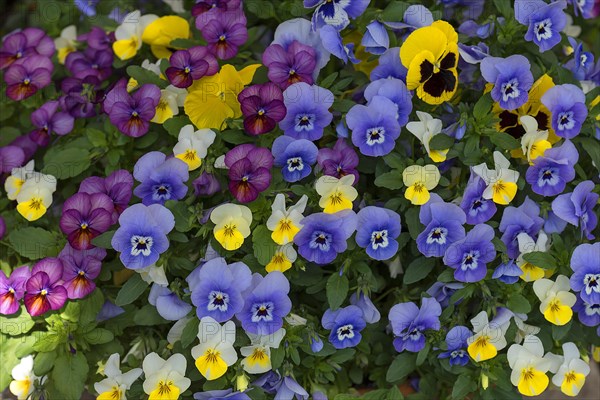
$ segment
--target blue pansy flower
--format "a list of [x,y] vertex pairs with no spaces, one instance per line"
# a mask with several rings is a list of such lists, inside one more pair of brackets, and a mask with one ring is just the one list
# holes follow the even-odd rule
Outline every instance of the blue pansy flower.
[[569,2],[573,4],[574,11],[576,16],[580,15],[585,19],[594,18],[594,10],[595,0],[569,0]]
[[513,110],[523,105],[528,101],[528,92],[534,81],[530,68],[530,64],[526,57],[516,54],[506,58],[492,57],[487,57],[482,60],[480,64],[480,68],[483,78],[488,82],[494,85],[491,94],[493,100],[499,103],[500,107],[507,110]]
[[316,7],[312,17],[312,21],[313,31],[325,25],[330,25],[339,30],[343,29],[349,24],[350,18],[356,18],[362,14],[370,3],[370,0],[304,0],[304,8],[312,8]]
[[575,304],[573,307],[573,311],[578,313],[578,318],[581,323],[586,326],[592,327],[596,326],[600,324],[600,303],[588,303],[583,300],[578,296]]
[[362,337],[360,331],[366,327],[366,323],[363,317],[363,313],[359,307],[351,305],[333,311],[329,308],[324,314],[321,321],[323,328],[330,330],[329,341],[336,349],[342,349],[350,347],[354,347],[360,343]]
[[441,305],[433,298],[423,298],[421,308],[412,302],[408,302],[396,304],[390,309],[388,317],[392,327],[395,338],[393,342],[394,348],[399,352],[406,350],[412,352],[418,352],[425,347],[425,339],[424,332],[427,330],[439,330],[440,326],[439,316],[441,315]]
[[202,392],[198,392],[193,395],[194,400],[252,400],[246,393],[237,391],[233,391],[233,389],[226,389],[224,390],[214,390]]
[[311,167],[315,164],[317,159],[318,149],[314,143],[305,139],[297,139],[287,136],[280,136],[273,142],[272,149],[272,153],[274,157],[274,164],[281,168],[284,180],[288,182],[296,182],[304,178],[310,174],[312,169]]
[[454,204],[444,202],[438,195],[432,193],[430,201],[421,207],[420,214],[420,222],[427,227],[419,234],[416,240],[419,251],[426,257],[442,257],[449,246],[453,243],[465,237],[465,230],[463,226],[467,220],[464,212],[461,208]]
[[433,15],[429,9],[422,5],[411,5],[404,12],[402,21],[384,21],[385,24],[395,30],[403,31],[406,36],[411,32],[419,28],[430,25],[434,22]]
[[545,219],[543,229],[546,233],[550,234],[555,233],[562,233],[566,227],[567,222],[558,217],[553,211],[549,210]]
[[126,209],[119,217],[120,226],[112,237],[111,244],[114,249],[120,253],[120,259],[126,268],[133,269],[141,269],[151,265],[157,261],[160,255],[168,249],[169,241],[166,235],[174,228],[175,222],[174,216],[168,209],[161,205],[155,204],[148,206],[141,204],[135,204]]
[[488,225],[484,224],[480,224],[475,226],[472,230],[468,232],[464,239],[458,241],[449,246],[444,256],[443,260],[444,264],[454,269],[454,278],[461,282],[477,282],[485,278],[487,271],[487,263],[491,262],[496,256],[496,251],[492,241],[494,237],[494,229]]
[[373,21],[366,27],[366,31],[361,41],[361,45],[364,47],[366,51],[372,54],[380,55],[384,53],[389,47],[389,37],[387,31],[382,23],[378,21]]
[[511,258],[516,259],[519,255],[517,236],[521,233],[527,233],[530,237],[535,238],[544,224],[544,220],[540,215],[540,208],[536,203],[527,197],[519,207],[514,207],[510,206],[505,209],[502,216],[498,230],[503,233],[501,239],[507,248],[507,255]]
[[494,271],[492,277],[493,279],[497,279],[504,283],[509,284],[513,284],[517,282],[519,278],[523,273],[520,267],[516,264],[514,259],[509,260],[509,261],[501,263]]
[[540,53],[548,50],[560,43],[561,39],[560,32],[565,28],[567,21],[567,17],[563,10],[566,8],[566,2],[563,0],[556,1],[549,4],[541,0],[515,0],[514,7],[516,20],[523,25],[527,26],[528,30],[525,36],[525,41],[532,41],[539,47]]
[[74,0],[74,2],[77,7],[82,13],[83,14],[89,17],[94,17],[96,14],[96,7],[100,0]]
[[354,44],[351,43],[344,45],[339,31],[330,25],[326,25],[319,29],[319,33],[323,46],[328,51],[336,57],[340,59],[345,63],[347,63],[349,59],[354,64],[361,62],[354,56]]
[[329,109],[333,103],[334,99],[332,92],[324,88],[314,85],[309,85],[303,82],[299,82],[291,85],[284,92],[284,102],[287,111],[284,119],[279,124],[285,135],[298,139],[307,139],[312,141],[320,139],[323,135],[323,129],[331,123],[333,116]]
[[466,349],[468,345],[466,340],[474,334],[465,326],[458,325],[449,330],[446,336],[445,341],[447,345],[447,350],[438,355],[438,358],[449,358],[449,363],[452,367],[453,365],[465,366],[469,361],[469,357]]
[[442,307],[448,307],[450,297],[458,290],[463,288],[464,284],[457,282],[452,282],[446,283],[440,282],[436,282],[425,292],[428,294],[439,302]]
[[550,112],[552,117],[551,124],[557,136],[570,139],[578,135],[585,120],[588,114],[585,95],[579,87],[571,84],[565,84],[561,85],[557,85],[547,90],[544,94],[541,99],[542,104],[547,107]]
[[562,194],[556,197],[552,203],[552,211],[560,218],[572,225],[580,227],[581,235],[587,237],[590,241],[596,237],[592,234],[598,223],[598,218],[593,209],[596,205],[600,196],[593,192],[595,186],[593,181],[588,180],[579,183],[571,193]]
[[370,76],[371,82],[380,79],[395,78],[406,82],[407,69],[401,62],[399,54],[401,48],[397,47],[393,47],[384,52],[379,58],[378,65],[371,71]]
[[493,217],[497,210],[496,204],[490,199],[483,198],[483,193],[487,186],[484,180],[472,171],[460,205],[466,215],[466,222],[471,225],[474,225],[486,222]]
[[591,304],[600,304],[600,241],[593,244],[582,244],[576,247],[571,258],[570,266],[574,272],[570,279],[570,285],[573,290],[579,293],[582,300]]
[[477,64],[481,62],[485,58],[489,56],[489,47],[485,43],[481,42],[476,45],[468,45],[460,43],[458,45],[459,49],[459,53],[463,61],[469,64]]
[[191,273],[187,279],[191,292],[191,302],[197,307],[196,312],[199,319],[203,317],[211,317],[219,323],[225,322],[230,319],[243,308],[244,302],[242,294],[250,285],[252,280],[252,274],[247,265],[241,262],[236,262],[228,265],[224,258],[215,258],[208,261]]
[[367,254],[373,259],[380,260],[386,260],[392,258],[398,251],[398,243],[396,239],[400,235],[401,229],[401,220],[400,215],[393,211],[379,207],[369,206],[360,210],[357,215],[358,219],[356,241],[359,246],[366,249]]
[[188,188],[185,183],[189,177],[189,169],[186,163],[176,157],[168,158],[161,152],[153,151],[146,154],[139,159],[135,165],[133,175],[141,184],[134,189],[134,194],[141,199],[144,205],[157,204],[163,204],[169,200],[177,200],[181,199],[186,195]]
[[319,352],[323,349],[324,345],[323,341],[317,335],[314,336],[309,338],[311,350],[315,353]]
[[396,118],[400,127],[405,126],[409,120],[409,116],[412,110],[412,93],[406,88],[406,84],[401,80],[396,78],[388,78],[386,79],[380,79],[372,81],[365,90],[364,95],[365,98],[368,102],[367,106],[375,96],[382,96],[392,101],[396,107]]
[[151,305],[155,306],[160,316],[169,321],[176,321],[182,319],[194,308],[189,304],[182,300],[173,292],[167,287],[154,283],[151,288],[148,299],[148,301]]
[[574,145],[568,139],[560,146],[546,150],[543,155],[533,160],[533,164],[528,169],[526,175],[526,180],[531,186],[534,192],[543,196],[554,196],[563,192],[568,182],[572,181],[575,177],[575,171],[574,167],[578,160],[579,156],[578,152]]
[[385,97],[377,95],[373,97],[367,106],[358,104],[352,107],[346,115],[346,122],[352,133],[352,141],[362,154],[375,157],[385,155],[391,152],[395,146],[395,140],[400,136],[400,126],[396,117],[397,113],[397,107],[394,102]]
[[494,22],[489,22],[485,24],[479,25],[473,20],[467,20],[462,23],[458,28],[458,32],[466,35],[470,37],[478,37],[484,39],[488,37],[494,33],[494,29],[495,25]]
[[566,63],[565,67],[569,69],[573,74],[574,78],[580,81],[587,79],[594,70],[594,56],[592,53],[583,51],[583,42],[577,42],[573,37],[568,37],[568,41],[573,49],[573,58]]
[[363,314],[364,320],[369,324],[377,323],[380,319],[380,313],[371,300],[368,296],[361,292],[360,295],[353,293],[350,298],[350,303],[360,308]]

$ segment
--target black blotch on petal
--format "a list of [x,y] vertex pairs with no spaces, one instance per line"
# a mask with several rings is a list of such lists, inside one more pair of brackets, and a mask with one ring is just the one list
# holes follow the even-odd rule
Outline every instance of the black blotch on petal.
[[420,83],[422,83],[428,80],[433,74],[433,64],[427,60],[425,60],[421,63],[420,70]]
[[450,52],[444,56],[440,63],[440,68],[443,69],[449,69],[454,67],[457,59],[457,55],[454,53]]
[[423,90],[428,94],[434,97],[441,97],[444,92],[451,92],[455,89],[457,81],[455,75],[450,71],[441,69],[439,72],[433,74],[429,80],[427,80],[423,86]]

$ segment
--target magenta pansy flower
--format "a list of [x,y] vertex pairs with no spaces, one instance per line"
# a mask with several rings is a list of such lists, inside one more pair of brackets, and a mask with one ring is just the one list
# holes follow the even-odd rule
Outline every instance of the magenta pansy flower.
[[42,30],[38,28],[28,28],[9,34],[4,38],[0,52],[0,70],[4,70],[14,63],[21,63],[30,56],[39,55],[49,58],[54,54],[55,50],[54,41]]
[[46,57],[35,55],[28,58],[27,62],[23,63],[15,63],[9,67],[4,76],[7,87],[6,93],[9,98],[15,101],[20,101],[31,96],[41,89],[49,85],[51,81],[51,74],[54,68],[52,62]]
[[112,215],[114,208],[112,200],[106,195],[102,193],[89,194],[85,193],[76,193],[65,201],[60,222],[60,228],[67,236],[69,242],[74,249],[84,250],[93,247],[91,240],[101,234],[107,231],[112,223]]
[[161,93],[157,85],[149,84],[144,84],[131,95],[127,92],[125,80],[121,80],[107,95],[103,103],[104,111],[109,115],[111,123],[117,127],[123,134],[133,137],[139,137],[145,135],[148,131],[150,122],[156,113],[156,108],[160,100]]
[[4,272],[0,270],[0,314],[5,315],[10,315],[16,313],[20,306],[19,301],[24,297],[25,291],[25,285],[30,276],[29,266],[22,266],[12,271],[9,277],[6,276]]
[[114,208],[111,223],[116,223],[119,216],[127,207],[131,199],[134,182],[132,174],[126,170],[116,170],[105,178],[94,176],[85,179],[80,183],[79,192],[91,194],[98,193],[102,193],[107,195],[111,198]]
[[29,133],[30,138],[40,146],[46,146],[49,142],[52,131],[58,135],[65,135],[72,131],[74,123],[74,118],[68,112],[58,111],[59,103],[58,101],[48,101],[38,109],[31,114],[31,122],[37,129]]
[[242,10],[238,10],[214,13],[209,13],[197,18],[196,25],[201,32],[203,37],[206,41],[208,50],[218,58],[224,60],[232,58],[237,54],[239,46],[243,45],[248,40],[248,32],[246,26],[246,18]]
[[273,165],[274,159],[269,149],[257,147],[251,144],[244,144],[236,147],[228,152],[225,157],[225,163],[229,170],[229,189],[239,202],[246,203],[251,202],[257,198],[260,192],[264,191],[269,187],[271,180],[271,174],[270,170]]
[[174,52],[171,56],[169,61],[171,66],[166,69],[165,73],[171,83],[175,86],[181,88],[186,88],[192,85],[193,81],[201,78],[204,76],[211,76],[218,72],[219,66],[217,61],[213,54],[211,54],[207,48],[203,46],[197,46],[184,50],[179,50]]
[[63,264],[63,272],[62,277],[64,287],[67,291],[67,295],[69,299],[77,299],[84,298],[94,290],[96,286],[93,280],[97,278],[101,271],[101,260],[92,256],[83,251],[75,251],[60,257]]
[[244,89],[238,96],[244,118],[244,126],[246,133],[253,135],[257,135],[269,132],[275,128],[276,124],[284,118],[286,114],[286,109],[284,102],[283,94],[280,88],[273,83],[268,82],[263,84],[250,86]]
[[63,306],[67,298],[67,290],[60,284],[63,272],[63,263],[57,258],[46,258],[39,261],[32,269],[31,276],[26,283],[26,292],[24,298],[24,302],[27,310],[31,316],[38,316],[43,314],[50,310],[58,310]]

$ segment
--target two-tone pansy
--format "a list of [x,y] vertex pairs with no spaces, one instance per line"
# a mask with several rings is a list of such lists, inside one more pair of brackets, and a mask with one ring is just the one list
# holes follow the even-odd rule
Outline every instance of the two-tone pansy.
[[169,357],[166,361],[156,353],[153,352],[146,355],[143,361],[142,366],[145,377],[143,384],[143,389],[145,393],[149,395],[149,400],[176,400],[180,397],[181,393],[185,392],[191,383],[191,380],[185,376],[187,362],[185,358],[182,354],[176,353]]
[[282,328],[274,332],[264,335],[256,335],[248,333],[251,343],[249,346],[245,346],[240,349],[240,352],[244,358],[241,363],[243,370],[251,374],[265,373],[272,369],[271,358],[271,348],[278,348],[286,332],[286,330]]
[[225,374],[229,366],[233,365],[237,361],[238,357],[236,351],[233,346],[236,336],[236,329],[233,321],[229,321],[222,325],[209,316],[200,319],[197,338],[198,337],[200,343],[191,349],[192,356],[195,360],[195,364],[199,372],[209,381],[217,379]]
[[209,129],[204,129],[194,130],[193,125],[189,124],[181,128],[178,137],[178,141],[172,150],[175,157],[185,162],[188,166],[189,171],[195,170],[201,166],[203,160],[206,156],[208,151],[208,147],[213,144],[216,137],[215,132]]
[[303,214],[307,204],[308,198],[305,194],[293,205],[288,208],[285,205],[285,195],[280,193],[276,195],[272,205],[272,212],[266,223],[267,228],[272,232],[271,237],[276,244],[283,245],[292,242],[295,236],[303,226],[300,222],[304,217]]
[[222,245],[225,250],[235,250],[242,246],[244,239],[250,235],[250,225],[252,221],[252,213],[248,207],[234,204],[223,204],[213,209],[210,215],[210,219],[215,225],[213,232],[216,240]]

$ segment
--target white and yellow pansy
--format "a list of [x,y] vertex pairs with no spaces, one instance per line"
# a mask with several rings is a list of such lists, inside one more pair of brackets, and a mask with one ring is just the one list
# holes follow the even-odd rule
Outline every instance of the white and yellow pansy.
[[245,358],[240,362],[246,372],[252,374],[256,374],[268,372],[272,368],[271,361],[271,348],[278,348],[282,339],[285,336],[286,330],[282,328],[269,335],[255,335],[248,333],[248,335],[251,341],[251,345],[240,348],[241,353]]
[[56,190],[56,178],[50,175],[34,172],[28,176],[27,179],[16,196],[17,204],[17,210],[23,217],[29,221],[34,221],[42,217],[46,212],[48,207],[52,204],[53,198],[53,194]]
[[7,193],[7,198],[10,200],[16,200],[17,196],[26,180],[33,174],[34,170],[34,160],[30,160],[25,166],[21,167],[13,168],[11,171],[11,175],[7,177],[4,186]]
[[540,231],[536,242],[533,238],[524,232],[517,234],[517,240],[520,254],[517,259],[517,264],[523,272],[520,278],[526,282],[532,282],[544,277],[546,272],[543,268],[534,265],[524,260],[524,255],[533,252],[546,252],[548,249],[548,237],[544,231]]
[[533,287],[534,292],[541,302],[540,307],[540,311],[548,321],[555,325],[564,325],[570,321],[573,315],[572,308],[576,301],[576,296],[570,290],[569,278],[563,275],[558,275],[555,281],[543,278],[534,282]]
[[26,400],[33,392],[35,387],[34,383],[38,377],[34,374],[33,369],[34,361],[33,356],[29,355],[20,360],[19,364],[13,367],[11,374],[13,379],[10,383],[9,388],[10,392],[16,396],[18,400]]
[[430,191],[434,189],[439,182],[441,176],[438,168],[434,165],[429,164],[424,166],[414,165],[405,168],[402,174],[403,182],[407,188],[405,192],[405,198],[410,201],[414,205],[422,205],[428,202],[430,198]]
[[321,197],[319,204],[325,213],[334,213],[348,209],[352,209],[352,203],[358,196],[358,192],[352,185],[355,179],[354,175],[350,174],[337,179],[337,177],[326,175],[320,177],[316,183],[316,191]]
[[550,369],[552,365],[552,361],[550,357],[544,355],[544,351],[542,343],[536,336],[529,335],[524,338],[523,345],[514,344],[508,349],[507,358],[512,371],[511,376],[511,383],[518,388],[519,392],[526,396],[536,396],[542,393],[547,387],[549,383],[549,379],[546,374]]
[[245,238],[250,235],[250,225],[252,221],[252,212],[248,207],[234,204],[222,204],[214,209],[211,213],[210,218],[215,225],[213,232],[216,240],[227,250],[235,250],[241,247]]
[[181,393],[189,388],[191,381],[185,375],[187,365],[187,361],[183,355],[178,353],[174,354],[166,361],[153,351],[145,357],[142,364],[145,380],[143,383],[144,392],[149,395],[149,400],[175,400],[179,398]]
[[146,27],[151,23],[159,18],[155,15],[150,14],[142,16],[140,10],[135,10],[125,16],[123,22],[119,25],[115,31],[115,41],[112,46],[114,54],[121,60],[127,60],[135,56],[141,47],[142,43],[142,36]]
[[276,244],[283,245],[292,242],[294,237],[302,227],[300,221],[304,218],[303,213],[307,204],[308,197],[304,195],[298,200],[296,204],[291,206],[287,210],[285,203],[285,196],[279,192],[275,198],[271,207],[272,212],[266,223],[267,228],[272,232],[271,237]]
[[562,344],[563,356],[556,356],[559,360],[556,370],[551,371],[555,374],[552,379],[553,384],[561,388],[561,390],[565,395],[573,397],[578,395],[585,382],[586,377],[590,374],[590,365],[580,358],[580,353],[576,345],[571,342]]
[[496,150],[493,155],[495,165],[493,169],[489,169],[485,163],[480,164],[472,167],[474,172],[483,179],[487,186],[482,195],[484,199],[492,199],[496,204],[506,205],[510,203],[515,196],[517,191],[517,181],[519,177],[519,172],[510,169],[510,163],[506,157]]
[[482,311],[470,321],[475,334],[467,339],[468,347],[467,349],[470,356],[477,362],[488,360],[496,356],[498,351],[506,347],[507,343],[505,338],[505,334],[510,324],[510,320],[500,325],[488,321],[488,314],[484,311]]
[[190,171],[194,170],[200,167],[202,163],[202,159],[206,157],[209,146],[212,145],[216,137],[215,132],[209,129],[203,129],[195,130],[194,125],[188,124],[181,128],[178,138],[178,143],[174,146],[173,151],[175,157],[180,159],[186,163]]
[[270,261],[265,268],[267,272],[278,271],[282,273],[290,269],[297,258],[297,253],[291,242],[284,245],[279,247],[278,247]]
[[120,367],[120,355],[117,353],[113,353],[108,359],[104,367],[104,374],[107,378],[94,384],[94,388],[98,394],[97,400],[127,400],[126,395],[126,391],[130,388],[134,381],[138,379],[143,372],[141,368],[135,368],[122,374]]
[[214,380],[224,375],[228,368],[236,362],[238,357],[233,345],[235,341],[236,330],[234,321],[229,321],[221,326],[218,322],[211,317],[203,317],[200,321],[199,325],[198,336],[200,343],[191,349],[191,354],[195,360],[195,364],[200,373],[208,380]]
[[432,138],[436,135],[441,133],[442,127],[442,122],[440,119],[434,118],[429,114],[421,111],[415,111],[420,121],[411,121],[406,126],[409,132],[416,136],[423,145],[430,158],[435,162],[442,162],[446,160],[446,156],[449,150],[450,149],[438,150],[431,150],[429,144]]
[[538,157],[543,155],[546,150],[552,147],[551,143],[547,140],[549,134],[548,130],[540,131],[538,129],[538,124],[536,119],[530,116],[526,115],[520,117],[520,121],[526,133],[521,137],[521,148],[525,156],[530,164],[534,164],[531,162]]
[[60,36],[54,40],[55,46],[57,53],[58,60],[60,64],[64,64],[67,56],[72,52],[76,51],[77,37],[77,30],[75,25],[69,25],[62,30]]

